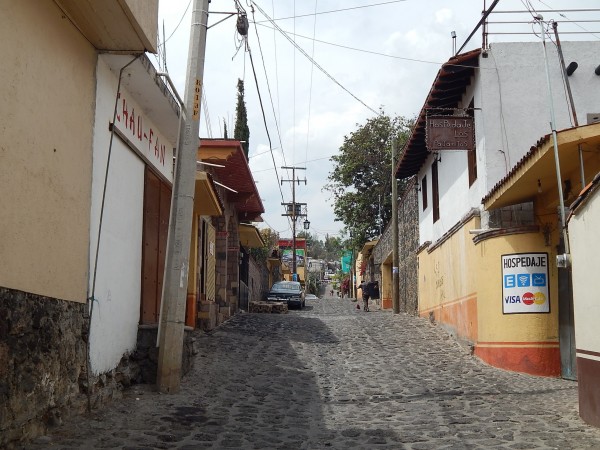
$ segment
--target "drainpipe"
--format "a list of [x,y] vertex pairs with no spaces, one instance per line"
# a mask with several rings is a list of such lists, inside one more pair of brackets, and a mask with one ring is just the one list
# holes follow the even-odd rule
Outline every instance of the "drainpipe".
[[[553,28],[555,36],[558,53],[561,64],[563,70],[564,78],[567,89],[568,96],[571,108],[574,124],[575,128],[579,126],[572,93],[570,85],[569,76],[567,73],[561,45],[557,28],[559,23],[553,21]],[[581,189],[583,190],[585,187],[585,177],[583,159],[583,153],[582,149],[581,144],[578,144],[578,151],[579,155],[580,169]]]
[[550,117],[550,124],[552,132],[554,153],[557,181],[558,192],[560,208],[560,217],[564,243],[565,255],[557,255],[557,263],[560,257],[562,262],[558,266],[569,267],[570,252],[568,236],[566,227],[565,208],[564,204],[562,183],[559,156],[557,138],[555,114],[554,110],[552,92],[548,61],[543,20],[542,16],[538,14],[536,18],[540,25],[544,56],[549,99]]
[[97,272],[102,232],[102,227],[104,214],[106,195],[111,159],[113,142],[116,124],[116,118],[120,93],[123,72],[140,57],[144,53],[139,53],[130,61],[120,69],[114,107],[110,138],[105,173],[101,203],[97,237],[96,242],[96,249],[93,269],[91,272],[91,288],[87,299],[88,317],[88,334],[86,346],[86,362],[87,368],[86,372],[87,390],[87,411],[91,413],[91,384],[90,380],[91,364],[90,357],[91,335],[91,329],[96,290]]

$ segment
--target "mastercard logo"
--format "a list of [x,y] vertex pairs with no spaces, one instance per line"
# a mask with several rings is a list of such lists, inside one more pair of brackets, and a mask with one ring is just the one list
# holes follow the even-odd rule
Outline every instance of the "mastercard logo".
[[534,294],[534,300],[535,304],[540,305],[545,303],[546,302],[546,298],[544,294],[541,292],[536,292],[538,293]]
[[527,305],[531,305],[534,303],[535,299],[535,298],[534,294],[530,292],[527,292],[523,294],[521,299],[523,303]]
[[521,298],[522,302],[526,305],[531,305],[535,303],[536,305],[540,305],[545,303],[546,302],[546,298],[544,294],[542,292],[538,292],[534,294],[530,292],[525,292]]

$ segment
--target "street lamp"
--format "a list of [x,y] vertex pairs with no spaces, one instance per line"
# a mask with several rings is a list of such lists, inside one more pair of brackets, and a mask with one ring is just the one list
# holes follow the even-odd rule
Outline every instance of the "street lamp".
[[307,230],[310,228],[310,221],[306,220],[303,223],[304,229]]

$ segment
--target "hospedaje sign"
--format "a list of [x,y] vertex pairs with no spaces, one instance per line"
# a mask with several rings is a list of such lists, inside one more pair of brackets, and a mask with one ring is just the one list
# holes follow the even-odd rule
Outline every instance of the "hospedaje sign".
[[509,254],[501,256],[502,274],[502,298],[503,314],[550,313],[550,303],[548,269],[548,253],[521,253],[519,254]]
[[446,150],[466,150],[471,151],[475,149],[475,138],[473,118],[468,116],[427,116],[426,123],[426,144],[427,148],[430,152],[434,152]]

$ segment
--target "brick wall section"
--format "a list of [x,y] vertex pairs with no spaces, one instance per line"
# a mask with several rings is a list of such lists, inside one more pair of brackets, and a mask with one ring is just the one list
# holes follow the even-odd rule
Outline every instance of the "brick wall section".
[[216,287],[215,298],[216,303],[220,306],[226,306],[227,302],[227,291],[226,287],[227,283],[227,261],[228,257],[227,246],[228,242],[227,235],[227,221],[225,216],[213,217],[212,220],[216,231],[215,246],[216,257],[215,266],[215,283]]
[[[399,288],[400,310],[416,316],[418,312],[418,274],[417,251],[419,239],[418,206],[418,199],[415,187],[416,177],[407,181],[405,190],[400,196],[398,204],[399,250]],[[393,249],[393,230],[390,221],[373,250],[373,258],[375,273],[375,279],[381,283],[381,264]]]
[[249,277],[250,301],[261,301],[266,299],[266,295],[270,287],[268,284],[269,275],[267,267],[260,264],[254,260],[254,258],[250,257],[249,264]]
[[227,273],[227,289],[229,312],[231,314],[235,314],[238,309],[238,294],[240,261],[240,253],[239,249],[240,245],[239,236],[239,222],[237,216],[234,212],[229,218],[228,224]]

